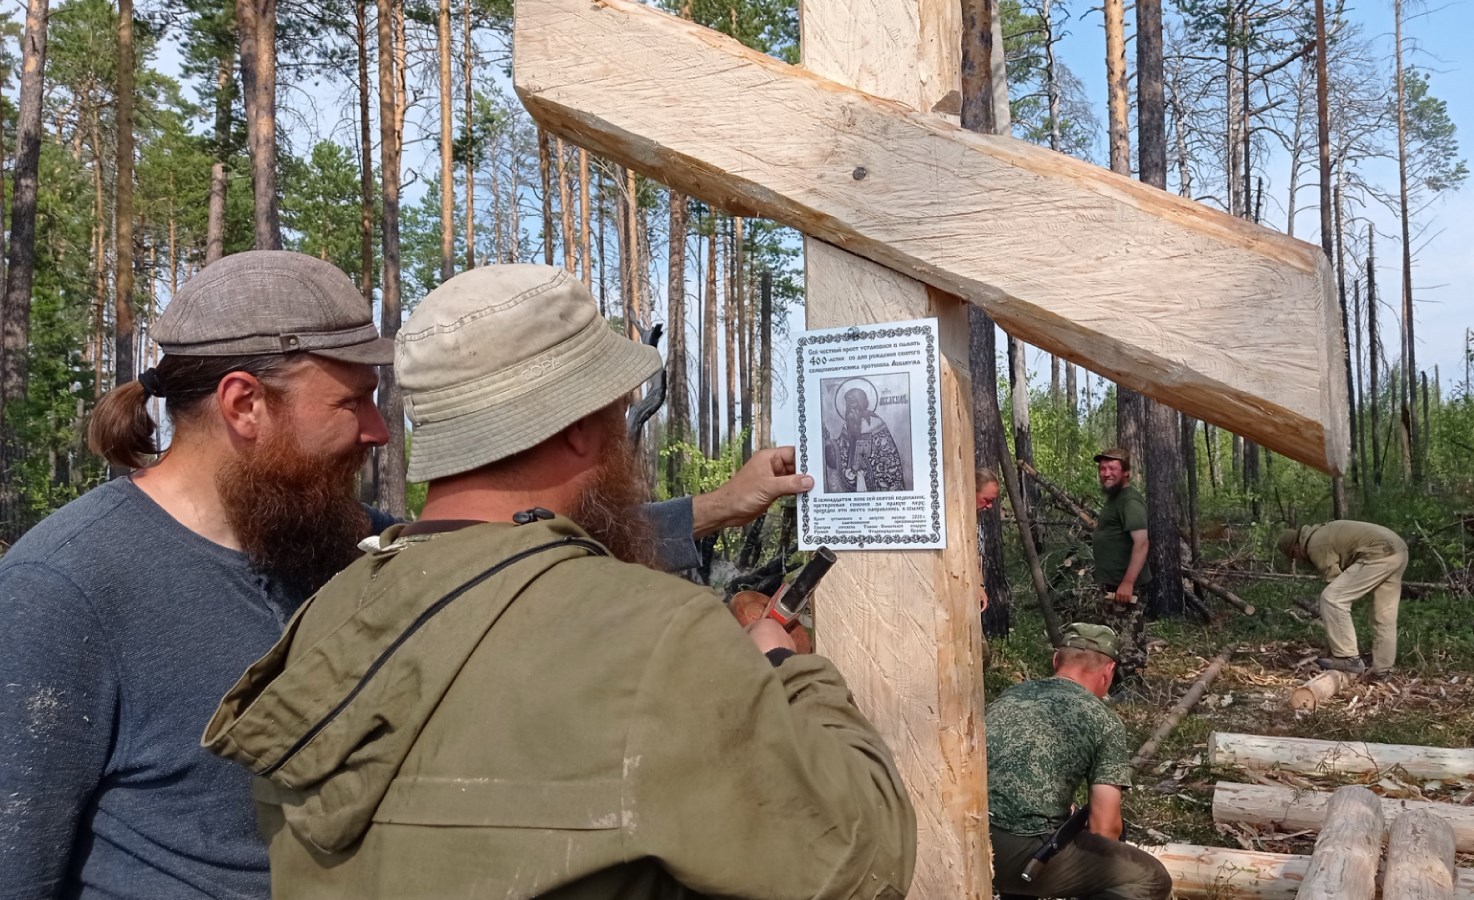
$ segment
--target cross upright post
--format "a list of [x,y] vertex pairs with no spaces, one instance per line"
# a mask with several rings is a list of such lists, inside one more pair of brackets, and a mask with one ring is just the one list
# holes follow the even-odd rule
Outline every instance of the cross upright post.
[[[873,721],[892,749],[918,815],[918,853],[912,897],[981,900],[992,896],[987,809],[982,641],[977,592],[982,576],[973,519],[974,464],[966,302],[819,240],[805,238],[806,324],[815,328],[937,317],[940,342],[943,476],[946,487],[947,547],[937,550],[867,550],[845,553],[819,590],[815,605],[817,646],[843,672],[861,710]],[[802,66],[817,75],[927,112],[943,105],[955,109],[960,96],[961,4],[951,0],[800,0]]]

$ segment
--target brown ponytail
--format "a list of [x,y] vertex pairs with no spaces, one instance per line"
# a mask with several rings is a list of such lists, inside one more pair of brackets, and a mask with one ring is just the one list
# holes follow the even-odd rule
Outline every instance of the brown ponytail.
[[88,447],[115,466],[138,468],[146,464],[146,457],[159,453],[155,438],[156,425],[149,414],[147,406],[148,397],[144,388],[136,379],[125,383],[107,392],[96,405],[88,425]]
[[[164,355],[155,369],[144,375],[150,380],[152,395],[165,399],[167,413],[177,432],[202,411],[207,400],[212,398],[221,379],[232,372],[247,372],[263,382],[285,374],[306,356],[302,352],[285,354],[219,357]],[[112,389],[99,400],[91,416],[88,428],[88,447],[116,466],[140,468],[161,450],[156,441],[157,425],[149,414],[147,404],[150,393],[139,380],[132,380]]]

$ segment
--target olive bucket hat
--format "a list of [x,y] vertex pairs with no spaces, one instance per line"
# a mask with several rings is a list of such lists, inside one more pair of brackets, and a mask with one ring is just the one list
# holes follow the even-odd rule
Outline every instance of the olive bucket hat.
[[598,311],[596,299],[579,280],[560,268],[526,263],[473,268],[443,283],[422,300],[396,337],[396,373],[404,393],[405,410],[414,429],[407,480],[419,483],[469,471],[527,450],[581,419],[622,399],[662,369],[659,351],[620,335]]

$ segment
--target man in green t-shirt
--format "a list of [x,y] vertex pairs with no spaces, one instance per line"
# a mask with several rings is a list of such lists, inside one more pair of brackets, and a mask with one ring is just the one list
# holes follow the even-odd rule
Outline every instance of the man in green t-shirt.
[[[1107,626],[1078,623],[1067,626],[1053,658],[1055,677],[1019,684],[1001,693],[985,711],[990,831],[994,869],[994,886],[1004,900],[1026,897],[1078,897],[1117,900],[1167,900],[1172,880],[1161,863],[1148,853],[1120,842],[1122,790],[1130,785],[1129,753],[1123,723],[1102,701],[1112,681],[1120,650],[1119,637]],[[1032,881],[1024,881],[1020,873],[1048,837],[1070,816],[1072,802],[1081,784],[1089,785],[1089,828],[1060,850]]]
[[1152,575],[1147,560],[1149,547],[1146,499],[1131,483],[1131,458],[1128,450],[1113,447],[1094,456],[1100,484],[1105,498],[1092,539],[1095,583],[1100,587],[1096,600],[1102,622],[1114,628],[1121,637],[1121,667],[1123,676],[1128,676],[1145,667],[1143,605],[1138,596],[1139,591],[1151,582]]

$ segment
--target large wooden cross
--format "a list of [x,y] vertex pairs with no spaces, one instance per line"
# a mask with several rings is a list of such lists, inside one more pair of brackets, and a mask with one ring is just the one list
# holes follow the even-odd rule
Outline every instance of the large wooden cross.
[[955,105],[960,89],[960,4],[953,0],[800,0],[803,68],[785,65],[709,30],[625,0],[516,0],[515,88],[537,122],[560,136],[736,214],[774,218],[806,234],[806,322],[819,327],[937,316],[940,321],[949,546],[942,550],[851,552],[827,579],[817,609],[821,646],[845,674],[860,705],[892,746],[917,808],[920,842],[913,896],[941,900],[990,897],[980,626],[975,595],[980,572],[972,530],[973,441],[965,303],[978,303],[1011,334],[1324,471],[1340,471],[1347,452],[1344,368],[1329,267],[1319,249],[1070,158],[1008,138],[967,133],[934,111]]

